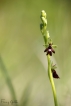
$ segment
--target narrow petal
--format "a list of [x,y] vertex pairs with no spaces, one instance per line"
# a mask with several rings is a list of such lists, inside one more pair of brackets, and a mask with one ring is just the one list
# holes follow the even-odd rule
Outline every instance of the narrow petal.
[[43,51],[46,52],[48,51],[48,48],[47,48]]
[[55,51],[52,47],[52,52],[55,53]]

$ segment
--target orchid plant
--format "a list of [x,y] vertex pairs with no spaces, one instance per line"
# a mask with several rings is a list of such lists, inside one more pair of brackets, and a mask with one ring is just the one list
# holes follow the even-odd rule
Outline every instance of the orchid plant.
[[44,43],[45,48],[44,52],[46,52],[47,59],[48,65],[48,75],[52,88],[54,100],[55,106],[58,106],[58,104],[57,100],[55,87],[53,78],[57,78],[58,80],[59,77],[56,71],[56,67],[57,69],[56,64],[53,64],[52,60],[51,62],[51,57],[53,54],[54,53],[55,55],[55,49],[57,46],[58,45],[54,45],[49,35],[49,31],[47,31],[47,16],[45,11],[43,10],[42,9],[40,17],[41,19],[40,29],[43,36],[43,37],[45,44]]

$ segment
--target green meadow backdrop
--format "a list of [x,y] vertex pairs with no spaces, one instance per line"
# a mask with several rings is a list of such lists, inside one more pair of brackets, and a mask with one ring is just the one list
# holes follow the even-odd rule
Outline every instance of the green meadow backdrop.
[[57,95],[59,106],[71,106],[71,2],[68,0],[0,0],[0,106],[28,106],[54,106],[53,96],[51,87],[47,73],[47,65],[46,56],[44,52],[44,41],[42,35],[40,31],[40,14],[42,10],[45,10],[47,14],[48,26],[49,33],[52,39],[54,44],[55,44],[59,47],[56,48],[56,54],[54,54],[52,59],[57,66],[56,70],[60,77],[60,79],[54,79],[55,84],[57,93]]

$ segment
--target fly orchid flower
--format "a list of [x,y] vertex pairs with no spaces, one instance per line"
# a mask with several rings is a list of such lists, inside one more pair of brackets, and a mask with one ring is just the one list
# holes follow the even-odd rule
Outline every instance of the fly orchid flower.
[[55,53],[55,50],[53,48],[51,43],[49,43],[48,47],[43,51],[48,53],[46,55],[50,54],[48,55],[52,56],[52,53]]

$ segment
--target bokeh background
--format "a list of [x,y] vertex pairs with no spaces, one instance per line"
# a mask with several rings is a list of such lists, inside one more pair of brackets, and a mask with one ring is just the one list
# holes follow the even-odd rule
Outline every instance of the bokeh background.
[[[16,106],[54,106],[53,96],[51,87],[47,73],[47,65],[46,56],[44,52],[44,45],[43,47],[44,41],[39,27],[40,25],[40,16],[41,10],[45,10],[47,14],[48,23],[48,27],[49,33],[52,39],[53,43],[57,45],[56,52],[52,59],[55,64],[57,64],[57,68],[56,70],[60,77],[60,79],[54,79],[57,93],[58,102],[59,106],[71,106],[71,2],[68,0],[0,0],[0,105],[3,106],[8,106],[8,104],[6,103],[1,103],[1,99],[5,99],[5,102],[9,102],[9,106],[11,105]],[[12,101],[17,100],[18,103],[14,103],[12,104],[10,103],[11,99]]]

